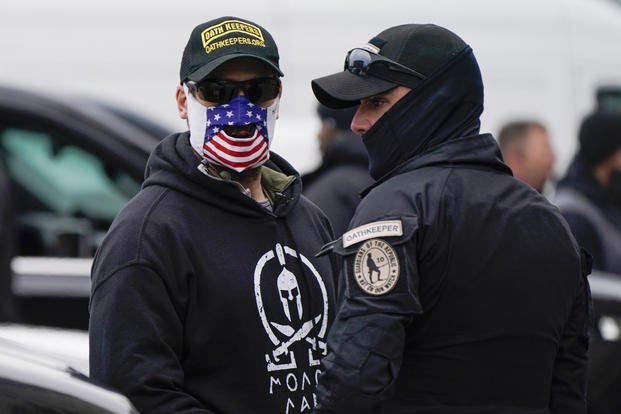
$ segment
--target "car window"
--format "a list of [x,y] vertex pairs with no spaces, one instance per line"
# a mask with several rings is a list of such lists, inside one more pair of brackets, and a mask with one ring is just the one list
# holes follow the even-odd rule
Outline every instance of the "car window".
[[97,155],[77,146],[59,142],[52,134],[19,128],[5,128],[0,133],[0,152],[16,195],[16,208],[20,241],[20,255],[91,256],[101,237],[124,204],[139,190],[141,184],[121,170],[113,170]]

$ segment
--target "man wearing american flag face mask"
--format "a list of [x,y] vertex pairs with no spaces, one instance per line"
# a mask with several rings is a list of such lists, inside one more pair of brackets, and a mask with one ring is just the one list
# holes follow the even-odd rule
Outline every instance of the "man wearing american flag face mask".
[[228,16],[212,20],[195,27],[184,50],[176,99],[180,117],[188,122],[189,130],[166,137],[150,156],[142,190],[119,214],[97,253],[92,272],[90,335],[90,376],[127,395],[141,413],[308,413],[315,404],[315,389],[321,358],[327,355],[327,332],[333,318],[336,260],[315,255],[333,236],[326,216],[301,194],[300,175],[282,158],[270,150],[282,87],[278,51],[274,40],[264,28],[248,20]]
[[[180,116],[187,120],[190,130],[190,142],[194,151],[203,157],[203,165],[211,168],[211,172],[234,180],[244,186],[245,191],[269,208],[266,200],[259,188],[261,184],[259,167],[269,159],[269,149],[273,135],[275,121],[278,116],[278,108],[281,89],[280,80],[275,76],[272,69],[256,63],[256,59],[244,57],[223,64],[209,75],[211,79],[200,82],[188,81],[178,88],[177,96]],[[248,79],[257,69],[262,76]],[[225,77],[243,80],[224,79]]]

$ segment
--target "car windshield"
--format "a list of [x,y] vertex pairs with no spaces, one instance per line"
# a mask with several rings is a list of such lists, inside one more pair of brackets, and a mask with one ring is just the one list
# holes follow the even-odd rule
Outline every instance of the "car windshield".
[[51,137],[44,133],[11,128],[4,131],[2,138],[3,147],[6,152],[6,163],[11,175],[20,186],[31,194],[36,195],[47,206],[58,214],[67,215],[82,214],[89,217],[111,221],[120,209],[139,188],[139,184],[126,175],[119,177],[114,181],[106,174],[104,167],[98,158],[75,146],[67,145],[55,152]]
[[49,133],[11,127],[0,131],[0,153],[17,194],[16,204],[22,244],[21,255],[59,255],[56,246],[46,246],[59,239],[59,235],[78,232],[89,244],[77,252],[59,254],[66,256],[90,256],[117,213],[140,188],[140,183],[122,171],[113,170],[105,165],[101,158],[90,152],[75,145],[61,144]]

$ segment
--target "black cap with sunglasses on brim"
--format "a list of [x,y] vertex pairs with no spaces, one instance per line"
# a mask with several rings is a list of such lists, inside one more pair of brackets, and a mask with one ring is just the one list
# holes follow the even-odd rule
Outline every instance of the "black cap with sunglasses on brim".
[[277,46],[270,33],[261,26],[248,20],[230,16],[225,16],[200,24],[194,28],[184,50],[180,68],[180,82],[183,83],[188,81],[199,82],[204,79],[215,69],[224,63],[233,59],[246,57],[255,58],[265,63],[275,71],[278,76],[284,76],[279,67],[279,55]]
[[353,49],[347,53],[344,70],[338,73],[313,80],[311,84],[314,93],[319,102],[331,108],[344,108],[358,105],[362,99],[386,92],[399,85],[405,86],[415,90],[452,62],[454,58],[469,47],[459,36],[444,28],[431,24],[406,24],[384,30],[362,47]]

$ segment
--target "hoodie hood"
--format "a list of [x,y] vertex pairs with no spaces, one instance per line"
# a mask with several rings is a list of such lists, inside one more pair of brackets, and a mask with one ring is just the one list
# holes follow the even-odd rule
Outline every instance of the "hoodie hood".
[[[189,132],[172,134],[161,141],[149,157],[145,173],[143,188],[156,185],[166,187],[202,201],[208,204],[215,205],[242,216],[263,217],[270,213],[259,205],[254,199],[242,193],[239,185],[235,182],[208,175],[200,169],[201,160],[192,150],[189,139]],[[286,175],[295,177],[292,183],[281,193],[277,194],[277,198],[274,202],[274,216],[285,216],[296,203],[299,198],[301,190],[299,175],[295,169],[281,157],[271,151],[270,159],[262,168],[267,168]]]
[[463,51],[450,60],[419,87],[411,91],[386,112],[362,138],[369,155],[369,170],[374,179],[379,179],[400,164],[445,142],[463,137],[479,134],[480,116],[483,110],[483,85],[480,70],[470,47],[466,47]]

